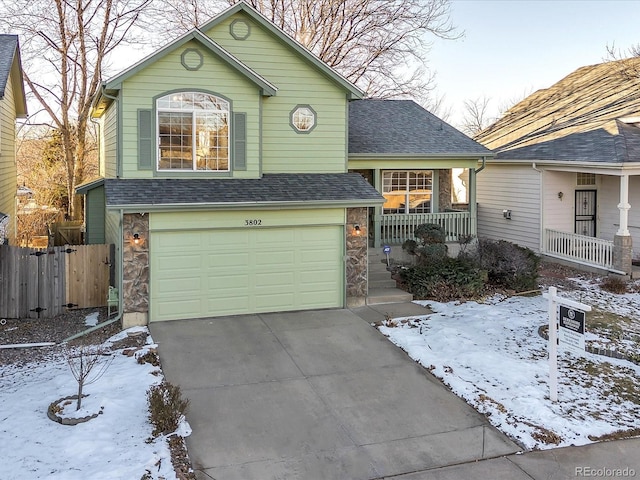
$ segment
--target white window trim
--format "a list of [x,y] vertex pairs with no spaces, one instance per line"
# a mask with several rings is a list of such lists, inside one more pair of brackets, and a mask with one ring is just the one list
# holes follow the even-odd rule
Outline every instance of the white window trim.
[[[411,173],[424,174],[429,173],[431,177],[431,191],[429,203],[429,212],[421,212],[416,214],[425,213],[433,213],[433,180],[434,170],[419,170],[412,169],[408,170],[386,170],[382,172],[382,193],[389,193],[395,190],[386,191],[385,179],[385,175],[392,175],[401,173],[405,175],[406,189],[404,196],[404,212],[398,214],[412,214],[407,210],[411,210],[410,205],[410,200],[411,190],[409,190],[409,176]],[[382,210],[383,215],[391,215],[397,213],[385,213],[385,209],[383,205]],[[393,185],[391,185],[392,189]]]
[[[229,172],[231,169],[231,114],[230,108],[224,109],[218,109],[204,110],[164,107],[161,108],[157,106],[158,102],[167,98],[173,95],[179,95],[197,93],[203,93],[201,92],[185,91],[168,94],[156,99],[156,108],[155,117],[157,146],[156,151],[156,170],[159,172],[177,172],[200,173],[223,172]],[[162,112],[177,113],[190,113],[192,124],[191,144],[192,152],[192,169],[160,168],[161,155],[160,132],[160,126],[159,117]],[[197,140],[196,117],[198,112],[210,114],[226,114],[228,127],[227,136],[228,165],[226,169],[207,170],[197,169],[196,140]],[[228,101],[214,94],[204,94],[215,98],[221,103],[223,102],[230,106]]]

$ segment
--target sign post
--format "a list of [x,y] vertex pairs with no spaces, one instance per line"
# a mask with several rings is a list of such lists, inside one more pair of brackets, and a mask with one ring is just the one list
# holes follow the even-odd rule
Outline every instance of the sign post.
[[[558,398],[558,381],[557,358],[558,339],[560,339],[561,344],[571,351],[578,352],[584,352],[585,312],[591,311],[591,307],[587,305],[569,299],[563,298],[557,295],[557,288],[552,286],[549,290],[543,297],[548,298],[549,302],[548,310],[549,318],[549,341],[548,345],[549,355],[549,378],[550,398],[552,402],[557,402]],[[560,310],[560,335],[558,335],[558,310]]]
[[383,248],[383,252],[386,256],[386,261],[388,267],[390,263],[389,256],[389,255],[391,251],[391,247],[387,245],[384,245]]

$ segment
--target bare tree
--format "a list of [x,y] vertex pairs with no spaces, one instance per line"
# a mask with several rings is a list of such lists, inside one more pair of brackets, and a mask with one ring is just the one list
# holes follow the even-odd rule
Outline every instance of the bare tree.
[[488,126],[494,119],[489,117],[489,109],[490,99],[485,96],[474,99],[466,100],[464,102],[464,113],[462,121],[461,130],[468,135],[472,137]]
[[[433,76],[428,72],[426,59],[432,38],[456,39],[460,37],[450,20],[450,0],[248,0],[249,3],[275,24],[364,91],[370,96],[385,98],[408,96],[425,100],[433,86]],[[164,0],[156,4],[159,8],[158,24],[165,30],[179,30],[200,25],[222,7],[235,4],[238,0]]]
[[78,388],[76,410],[80,410],[82,402],[83,392],[84,387],[94,383],[102,377],[112,362],[114,357],[109,354],[101,347],[87,346],[82,346],[76,349],[68,348],[65,353],[66,359],[72,373],[78,384]]
[[607,57],[603,60],[610,62],[616,61],[616,67],[614,67],[614,73],[623,76],[625,79],[630,80],[640,77],[640,64],[637,60],[640,55],[640,43],[632,45],[625,50],[620,49],[615,47],[615,44],[607,45]]
[[61,133],[62,159],[65,166],[69,218],[77,218],[81,210],[75,199],[75,187],[85,180],[85,164],[87,160],[87,132],[90,127],[90,116],[91,101],[101,85],[102,73],[110,53],[123,42],[135,40],[133,29],[140,20],[140,15],[151,0],[15,0],[11,2],[3,2],[3,13],[0,17],[0,29],[19,34],[24,68],[24,78],[30,94],[41,104],[53,125]]

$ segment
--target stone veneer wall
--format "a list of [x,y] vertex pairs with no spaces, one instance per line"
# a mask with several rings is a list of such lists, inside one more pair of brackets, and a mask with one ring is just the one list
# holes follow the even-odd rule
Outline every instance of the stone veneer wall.
[[632,273],[632,256],[633,258],[632,240],[632,236],[625,236],[615,235],[614,240],[613,267],[617,270],[622,271],[629,275]]
[[[137,318],[137,320],[130,320],[129,323],[146,323],[149,306],[149,216],[144,214],[124,214],[123,219],[123,308],[126,323],[126,317]],[[133,243],[133,237],[135,233],[139,233],[140,241],[138,245]]]
[[[347,307],[363,306],[366,302],[366,298],[368,290],[368,262],[367,258],[368,252],[368,214],[367,207],[347,208],[346,241],[346,253],[347,257],[346,266],[346,280],[347,302]],[[359,235],[355,235],[355,225],[359,225],[361,230]]]

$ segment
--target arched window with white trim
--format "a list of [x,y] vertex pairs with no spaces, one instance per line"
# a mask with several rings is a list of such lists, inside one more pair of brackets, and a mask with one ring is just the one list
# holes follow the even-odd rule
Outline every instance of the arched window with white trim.
[[214,95],[197,92],[179,92],[163,96],[156,100],[158,144],[158,160],[157,167],[159,171],[229,171],[230,107],[229,102]]

